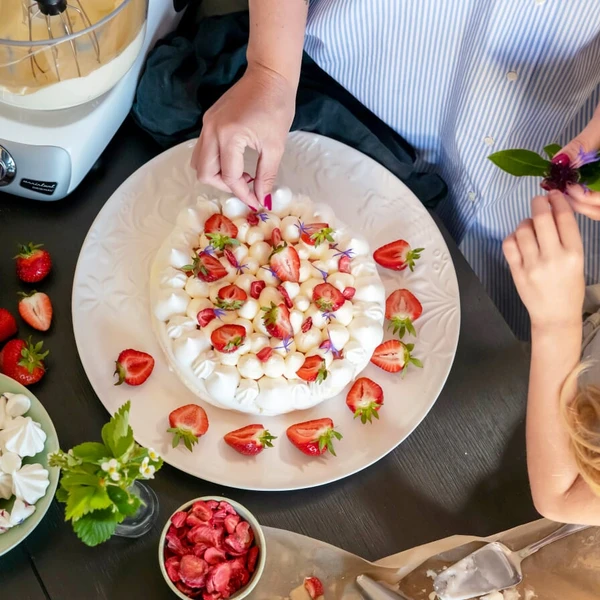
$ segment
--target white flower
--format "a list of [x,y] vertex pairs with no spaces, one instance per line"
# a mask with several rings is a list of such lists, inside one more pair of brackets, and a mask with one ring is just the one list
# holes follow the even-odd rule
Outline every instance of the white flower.
[[114,471],[110,473],[110,479],[116,482],[120,480],[121,478],[121,477],[120,473]]
[[149,448],[148,451],[148,455],[150,459],[154,462],[156,462],[160,460],[160,456],[159,455],[153,448]]
[[[101,466],[102,470],[108,473],[113,480],[116,481],[121,477],[118,472],[120,465],[118,461],[114,458],[102,463]],[[115,475],[118,477],[115,479]]]
[[142,463],[140,467],[140,473],[144,479],[154,479],[155,467],[149,464],[148,458],[145,458]]

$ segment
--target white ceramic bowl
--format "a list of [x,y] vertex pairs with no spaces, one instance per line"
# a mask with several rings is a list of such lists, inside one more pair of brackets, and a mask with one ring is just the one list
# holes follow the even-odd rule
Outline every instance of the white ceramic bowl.
[[[200,501],[206,502],[211,500],[219,502],[223,501],[227,502],[235,509],[239,516],[250,524],[254,533],[255,542],[259,549],[259,556],[255,571],[247,585],[239,590],[236,594],[232,595],[228,600],[240,600],[249,596],[259,582],[265,567],[266,559],[266,541],[261,527],[254,515],[246,508],[242,505],[231,499],[217,496],[206,496],[193,499],[179,507],[173,514],[182,511],[187,511],[195,502]],[[171,514],[162,532],[159,543],[158,552],[159,563],[162,574],[168,586],[177,597],[183,600],[190,600],[189,597],[182,593],[174,584],[170,579],[166,571],[164,557],[165,537],[171,525]]]

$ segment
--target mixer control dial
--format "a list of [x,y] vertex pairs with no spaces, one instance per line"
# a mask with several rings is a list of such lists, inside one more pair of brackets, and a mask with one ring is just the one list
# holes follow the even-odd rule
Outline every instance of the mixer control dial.
[[15,179],[17,170],[15,162],[13,158],[10,154],[4,147],[0,146],[0,187],[9,185]]

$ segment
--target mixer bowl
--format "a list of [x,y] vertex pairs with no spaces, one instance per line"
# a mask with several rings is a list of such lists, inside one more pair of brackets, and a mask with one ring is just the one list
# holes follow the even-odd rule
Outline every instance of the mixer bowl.
[[31,110],[53,110],[66,109],[92,101],[109,91],[129,70],[139,55],[145,38],[148,0],[66,0],[69,8],[57,14],[47,14],[39,8],[46,3],[33,0],[12,0],[8,3],[0,2],[0,102]]

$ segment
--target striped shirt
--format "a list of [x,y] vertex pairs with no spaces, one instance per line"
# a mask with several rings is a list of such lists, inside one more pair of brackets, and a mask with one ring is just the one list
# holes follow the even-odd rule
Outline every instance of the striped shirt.
[[[311,0],[305,50],[326,71],[417,149],[419,169],[438,172],[449,185],[449,196],[438,209],[443,220],[505,318],[519,337],[528,337],[528,316],[518,297],[502,254],[502,241],[530,212],[530,198],[542,191],[536,178],[515,178],[500,171],[486,157],[501,149],[524,147],[540,152],[547,143],[567,144],[588,123],[600,98],[600,0]],[[579,219],[585,246],[587,284],[600,282],[600,224],[583,217]]]

